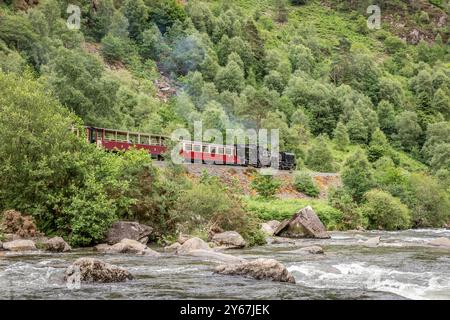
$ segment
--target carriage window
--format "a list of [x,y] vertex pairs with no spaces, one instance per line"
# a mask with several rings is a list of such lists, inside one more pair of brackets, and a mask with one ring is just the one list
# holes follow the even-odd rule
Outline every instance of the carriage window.
[[151,145],[159,145],[158,137],[152,136],[151,139]]
[[127,141],[127,134],[125,133],[117,133],[117,140],[120,141]]
[[217,147],[210,147],[210,153],[212,154],[216,154],[217,153],[216,150],[217,152]]
[[111,131],[105,131],[105,140],[114,140],[116,139],[115,134],[115,132]]
[[226,148],[226,155],[230,156],[233,155],[233,151],[232,148]]
[[204,153],[208,153],[209,151],[209,146],[204,146],[203,145],[202,150]]
[[143,135],[141,135],[140,139],[140,143],[143,144],[149,145],[150,141],[150,140],[149,136]]
[[137,143],[138,141],[138,136],[135,134],[129,134],[129,142],[132,143]]
[[184,143],[184,150],[188,152],[192,151],[192,144],[190,144],[186,143],[185,145]]
[[199,145],[194,145],[193,150],[194,148],[194,152],[201,152],[201,146]]
[[218,147],[218,151],[217,154],[223,155],[224,153],[224,148],[222,147]]

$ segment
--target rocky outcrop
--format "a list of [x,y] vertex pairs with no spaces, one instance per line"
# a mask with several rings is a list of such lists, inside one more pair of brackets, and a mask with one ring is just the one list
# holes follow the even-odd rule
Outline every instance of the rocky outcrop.
[[25,251],[36,250],[36,246],[34,241],[30,240],[12,240],[14,241],[4,242],[3,245],[3,249],[11,251]]
[[77,281],[84,282],[98,282],[102,283],[121,282],[133,279],[132,275],[126,269],[106,263],[98,259],[90,258],[79,258],[70,266],[65,270],[65,280],[70,283],[73,283]]
[[278,236],[279,235],[287,237],[299,238],[304,237],[316,238],[325,239],[330,237],[326,231],[325,227],[311,207],[307,206],[299,211],[298,213],[294,214],[292,218],[283,221],[274,232],[274,235]]
[[215,234],[212,238],[212,242],[217,245],[222,246],[226,248],[242,248],[246,246],[246,242],[240,234],[234,231],[228,231],[224,232]]
[[237,264],[221,265],[215,268],[215,273],[226,275],[236,275],[245,276],[260,280],[269,280],[283,282],[295,283],[295,279],[289,272],[284,265],[277,261],[273,259],[258,259],[251,261],[247,261]]
[[118,243],[124,239],[129,239],[137,241],[146,244],[153,229],[148,226],[137,223],[139,222],[123,221],[116,221],[108,231],[106,238],[106,242],[111,245]]
[[437,246],[446,248],[450,248],[450,239],[444,237],[440,237],[429,241],[428,244],[432,245],[433,246]]
[[367,240],[362,243],[364,246],[371,247],[375,247],[379,245],[380,241],[380,236],[376,236],[378,237],[374,237]]
[[177,241],[179,243],[182,245],[183,244],[188,240],[192,238],[192,236],[186,234],[180,233],[182,234],[179,234]]
[[67,252],[71,250],[71,247],[65,242],[63,238],[59,237],[54,237],[45,241],[44,241],[42,245],[45,250],[52,252]]
[[195,237],[193,237],[186,241],[177,249],[176,253],[182,255],[189,254],[190,251],[197,250],[212,250],[207,243],[199,238]]
[[135,240],[128,239],[124,239],[117,243],[111,246],[107,244],[101,244],[96,246],[95,249],[101,253],[116,254],[128,254],[143,255],[157,257],[161,255],[159,253],[151,249],[145,245]]
[[280,223],[280,222],[276,220],[272,220],[261,224],[261,231],[262,231],[269,236],[272,236],[277,228],[279,227]]
[[324,254],[323,248],[319,246],[307,246],[309,247],[305,247],[295,250],[291,251],[291,253],[304,254]]
[[176,252],[181,245],[179,242],[176,242],[168,246],[164,247],[164,251],[167,252]]
[[245,261],[244,259],[231,255],[218,252],[210,250],[198,249],[194,250],[190,250],[186,255],[198,258],[209,261],[228,264],[239,263]]

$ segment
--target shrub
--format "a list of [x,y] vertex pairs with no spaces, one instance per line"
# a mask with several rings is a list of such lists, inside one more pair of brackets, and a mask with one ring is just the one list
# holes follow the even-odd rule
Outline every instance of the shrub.
[[342,212],[339,210],[330,206],[322,200],[292,199],[270,199],[250,198],[244,198],[245,209],[247,212],[251,212],[257,215],[261,219],[265,221],[274,220],[279,220],[279,221],[290,218],[301,209],[309,205],[312,207],[320,219],[324,224],[328,230],[340,230],[344,229],[342,222]]
[[281,186],[281,183],[282,182],[270,175],[265,175],[257,174],[254,178],[251,184],[251,188],[255,190],[258,194],[264,198],[269,198],[274,196],[278,191]]
[[23,215],[19,212],[14,210],[6,210],[1,214],[0,219],[1,222],[0,227],[1,231],[5,233],[14,234],[24,238],[37,236],[37,229],[32,217]]
[[341,175],[344,186],[349,194],[352,196],[355,201],[359,202],[365,192],[369,190],[373,185],[373,180],[371,167],[363,150],[359,149],[351,155],[346,159]]
[[301,192],[309,196],[315,197],[319,195],[320,194],[320,190],[309,173],[307,172],[298,172],[295,174],[294,181],[294,185],[297,191]]
[[437,180],[430,176],[422,174],[411,174],[408,181],[409,185],[410,195],[407,200],[407,202],[412,211],[413,224],[417,227],[443,227],[446,222],[450,219],[450,201],[448,193],[440,186]]
[[361,212],[358,207],[357,203],[354,202],[350,194],[348,194],[344,188],[339,188],[330,190],[328,196],[329,200],[329,204],[334,208],[342,212],[342,222],[343,226],[347,229],[354,229],[360,227],[367,227],[367,220],[362,216]]
[[306,160],[306,165],[311,169],[323,172],[333,172],[334,168],[333,167],[333,157],[332,152],[328,145],[328,142],[326,138],[322,136],[320,136],[315,144],[311,148],[308,153]]
[[207,179],[204,174],[201,182],[193,185],[191,189],[182,192],[175,205],[171,216],[178,225],[179,231],[190,233],[196,230],[202,229],[206,232],[213,230],[234,230],[241,234],[247,241],[249,245],[264,244],[265,242],[263,235],[259,232],[259,220],[254,213],[247,213],[243,210],[243,206],[239,197],[228,189],[221,183],[214,179]]
[[377,189],[373,189],[366,193],[364,196],[365,203],[361,206],[362,213],[368,220],[369,228],[375,229],[394,230],[405,229],[411,226],[411,215],[409,209],[405,205],[401,203],[400,199],[394,197],[390,194],[384,191]]

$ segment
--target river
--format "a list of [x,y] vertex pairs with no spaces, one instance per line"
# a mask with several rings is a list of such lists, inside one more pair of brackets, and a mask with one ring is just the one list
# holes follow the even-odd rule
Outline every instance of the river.
[[[296,279],[297,284],[290,284],[256,280],[240,277],[218,275],[211,273],[215,263],[200,261],[194,258],[163,254],[160,258],[126,255],[100,255],[88,249],[81,249],[62,254],[38,253],[22,255],[0,255],[0,299],[450,299],[450,249],[426,246],[428,240],[439,237],[450,237],[450,230],[436,229],[392,232],[331,232],[331,239],[321,240],[297,240],[295,244],[275,244],[241,250],[231,250],[227,253],[250,259],[261,257],[274,258],[284,263]],[[94,256],[107,262],[125,267],[134,275],[135,279],[124,283],[106,284],[84,284],[78,289],[68,288],[63,279],[64,269],[76,259],[83,256]],[[305,245],[321,245],[325,251],[324,255],[300,255],[289,252]],[[362,246],[361,241],[381,235],[381,244],[374,248]]]

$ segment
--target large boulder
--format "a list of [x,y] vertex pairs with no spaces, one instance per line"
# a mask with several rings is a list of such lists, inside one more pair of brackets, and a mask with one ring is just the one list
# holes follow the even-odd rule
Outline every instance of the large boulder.
[[55,252],[67,252],[71,250],[71,247],[65,242],[63,238],[59,237],[53,237],[53,238],[46,240],[43,244],[43,248],[48,251]]
[[139,222],[123,221],[116,221],[108,231],[106,238],[106,242],[111,245],[118,243],[124,239],[129,239],[141,242],[141,243],[146,244],[153,229],[148,226],[137,223]]
[[186,234],[180,233],[178,237],[177,242],[181,244],[181,245],[185,243],[188,240],[192,238],[192,236]]
[[429,241],[428,244],[435,246],[450,248],[450,239],[444,237],[440,237]]
[[12,240],[14,241],[4,242],[3,245],[3,249],[11,251],[25,251],[36,250],[36,246],[34,241],[30,240]]
[[276,220],[272,220],[261,224],[261,231],[270,236],[272,236],[280,224],[280,222]]
[[370,238],[362,243],[364,244],[362,245],[369,247],[375,247],[379,245],[381,237],[379,236],[371,238]]
[[299,238],[304,237],[325,239],[330,237],[327,232],[325,227],[311,207],[307,206],[299,211],[299,212],[293,215],[291,219],[288,219],[282,222],[275,231],[274,234],[275,236],[281,235],[287,237]]
[[221,246],[225,246],[227,248],[242,248],[246,246],[246,242],[240,234],[234,231],[228,231],[224,232],[215,234],[212,238],[212,242],[217,245]]
[[179,247],[178,248],[176,252],[177,254],[184,255],[189,254],[190,251],[195,250],[212,250],[206,242],[197,237],[193,237],[186,241]]
[[309,247],[305,247],[295,250],[294,250],[289,253],[306,254],[324,254],[323,248],[319,246],[307,246]]
[[205,260],[215,262],[228,264],[239,263],[245,261],[244,259],[231,255],[218,252],[210,250],[198,249],[194,250],[190,250],[186,255],[191,256]]
[[72,283],[77,280],[81,282],[99,282],[103,283],[120,282],[133,279],[132,275],[126,269],[106,263],[98,259],[90,258],[79,258],[70,266],[65,270],[65,280]]
[[236,264],[221,265],[215,268],[215,273],[227,275],[238,275],[250,277],[260,280],[269,280],[283,282],[295,283],[295,279],[289,272],[284,265],[277,261],[273,259],[265,259],[261,258],[251,261],[246,261]]
[[181,245],[179,242],[176,242],[168,246],[164,247],[164,251],[167,252],[176,252]]
[[119,242],[111,246],[107,244],[101,244],[96,246],[95,249],[101,253],[116,254],[122,253],[123,254],[131,254],[151,256],[156,257],[160,256],[159,253],[151,249],[145,245],[135,240],[127,239],[123,239]]

